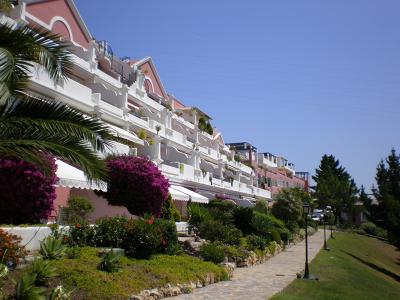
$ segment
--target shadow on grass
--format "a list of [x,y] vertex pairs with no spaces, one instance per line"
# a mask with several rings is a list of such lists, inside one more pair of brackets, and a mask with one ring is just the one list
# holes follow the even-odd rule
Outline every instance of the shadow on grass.
[[386,269],[376,265],[376,264],[369,262],[359,257],[348,252],[341,250],[345,253],[355,259],[368,266],[373,269],[382,273],[390,277],[399,282],[400,282],[400,276]]

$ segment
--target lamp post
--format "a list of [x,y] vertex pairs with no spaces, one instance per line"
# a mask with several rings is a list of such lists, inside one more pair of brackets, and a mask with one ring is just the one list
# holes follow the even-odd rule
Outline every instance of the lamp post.
[[323,219],[324,233],[324,250],[329,251],[330,251],[330,249],[327,245],[326,236],[326,227],[327,217],[328,209],[326,209],[325,212]]
[[308,203],[304,203],[303,206],[303,210],[305,221],[305,270],[304,274],[303,279],[310,280],[314,280],[315,278],[311,275],[309,274],[308,257],[308,216],[311,211],[311,209]]

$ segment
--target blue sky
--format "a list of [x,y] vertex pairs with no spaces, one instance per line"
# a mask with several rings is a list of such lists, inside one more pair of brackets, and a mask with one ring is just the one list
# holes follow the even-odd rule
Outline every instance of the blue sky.
[[107,40],[117,55],[135,58],[152,57],[166,90],[188,105],[197,105],[214,118],[212,124],[222,131],[226,142],[248,141],[261,150],[283,155],[296,164],[296,169],[313,173],[324,153],[335,155],[355,179],[358,185],[364,184],[368,189],[374,182],[375,168],[380,159],[386,156],[393,147],[400,152],[400,17],[400,0],[374,0],[234,1],[156,1],[100,0],[96,1],[76,0],[76,4],[90,31],[99,40]]

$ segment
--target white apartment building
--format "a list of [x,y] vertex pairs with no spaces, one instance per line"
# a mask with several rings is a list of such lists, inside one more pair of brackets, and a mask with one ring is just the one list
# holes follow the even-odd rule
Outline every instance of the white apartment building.
[[[208,115],[196,107],[187,107],[168,93],[164,87],[151,58],[147,57],[140,60],[133,60],[129,58],[119,58],[105,41],[95,41],[83,21],[72,0],[24,0],[18,2],[11,14],[11,18],[1,15],[1,22],[23,22],[48,29],[71,41],[70,49],[74,60],[73,74],[71,79],[56,85],[40,67],[33,68],[30,89],[34,93],[55,98],[89,115],[97,116],[110,125],[116,134],[132,142],[130,146],[114,142],[114,147],[109,151],[115,153],[148,156],[162,171],[169,179],[171,186],[170,192],[175,200],[206,202],[217,194],[229,195],[234,199],[254,200],[258,197],[271,200],[271,192],[258,186],[258,178],[252,168],[233,159],[234,153],[224,143],[221,133],[215,132],[211,135],[198,128],[199,118],[211,119]],[[85,182],[83,173],[64,163],[60,163],[58,172],[60,179],[60,186],[68,188],[79,188],[88,189],[93,188]]]

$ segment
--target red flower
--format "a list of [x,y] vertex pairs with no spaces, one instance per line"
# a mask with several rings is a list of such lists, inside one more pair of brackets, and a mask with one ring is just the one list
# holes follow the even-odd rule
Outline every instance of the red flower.
[[147,222],[148,224],[152,225],[154,223],[154,219],[152,216]]
[[66,236],[64,236],[64,241],[67,241],[68,239],[68,237]]
[[77,228],[81,228],[81,224],[78,223],[74,226]]

